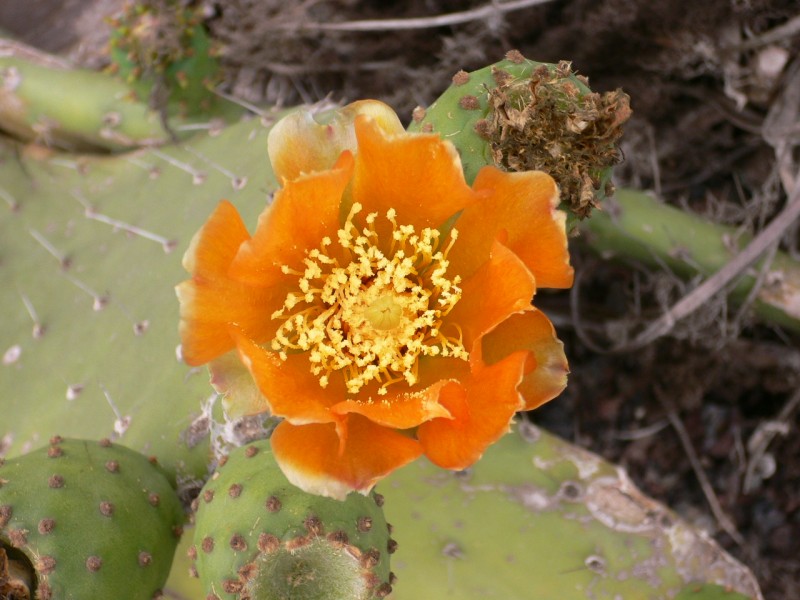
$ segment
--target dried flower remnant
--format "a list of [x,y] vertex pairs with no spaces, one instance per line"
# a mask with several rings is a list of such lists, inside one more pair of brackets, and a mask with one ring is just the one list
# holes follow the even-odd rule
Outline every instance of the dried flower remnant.
[[537,287],[567,288],[572,284],[563,213],[557,211],[558,195],[554,180],[542,172],[508,173],[487,166],[468,187],[455,148],[435,135],[406,134],[393,111],[378,102],[366,101],[343,108],[325,124],[299,111],[275,126],[269,137],[270,158],[282,185],[251,237],[233,205],[223,201],[194,239],[183,261],[192,278],[179,285],[183,354],[190,366],[211,363],[212,383],[225,395],[226,409],[241,415],[268,411],[284,419],[273,432],[272,445],[278,463],[291,482],[308,491],[340,498],[353,489],[366,493],[380,478],[423,454],[442,467],[462,470],[480,457],[485,448],[505,433],[515,412],[534,408],[559,394],[566,384],[567,366],[562,347],[546,317],[530,304]]
[[602,94],[590,91],[586,79],[573,73],[570,62],[563,61],[555,65],[540,65],[529,77],[515,78],[499,68],[492,71],[497,86],[489,91],[489,115],[475,127],[479,134],[490,142],[493,162],[502,168],[511,171],[542,170],[554,177],[560,188],[562,202],[578,217],[584,218],[606,197],[613,195],[613,186],[610,181],[610,170],[623,159],[616,143],[622,134],[622,125],[630,118],[631,111],[627,94],[619,90]]

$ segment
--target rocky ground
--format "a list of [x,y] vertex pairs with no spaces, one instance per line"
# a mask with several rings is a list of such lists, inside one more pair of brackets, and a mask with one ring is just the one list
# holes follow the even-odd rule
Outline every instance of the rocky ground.
[[[374,0],[308,0],[292,3],[269,0],[198,0],[210,31],[223,50],[226,90],[245,100],[290,105],[330,97],[335,101],[369,97],[383,99],[407,118],[415,106],[429,104],[448,84],[453,73],[493,63],[512,47],[539,61],[571,60],[599,92],[622,87],[631,97],[634,111],[622,145],[627,160],[617,171],[617,185],[652,190],[665,201],[750,233],[761,230],[781,209],[798,176],[796,148],[800,143],[800,8],[794,0],[540,0],[499,2],[440,0],[381,2]],[[607,350],[664,312],[699,283],[682,281],[667,271],[610,262],[593,255],[576,238],[574,260],[579,278],[574,290],[540,299],[565,339],[573,373],[567,393],[529,417],[625,466],[642,489],[713,533],[728,550],[755,570],[767,598],[800,598],[800,434],[800,346],[797,333],[754,319],[747,307],[729,304],[721,293],[677,323],[666,334],[639,351]],[[103,18],[121,7],[121,0],[65,0],[56,8],[46,0],[4,0],[0,5],[0,28],[34,45],[94,68],[105,63]],[[782,241],[782,249],[800,259],[800,238],[796,222]]]

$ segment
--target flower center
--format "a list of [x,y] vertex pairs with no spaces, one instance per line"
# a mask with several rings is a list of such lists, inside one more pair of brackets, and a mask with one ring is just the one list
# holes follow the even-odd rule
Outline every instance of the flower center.
[[440,231],[426,227],[418,233],[412,225],[397,225],[394,209],[387,210],[386,217],[391,226],[391,237],[382,245],[375,227],[377,213],[369,213],[361,230],[352,222],[363,206],[355,202],[344,225],[337,233],[337,241],[342,250],[337,256],[330,256],[331,238],[323,238],[320,248],[305,252],[303,272],[283,265],[283,273],[298,275],[298,291],[288,293],[282,308],[272,313],[272,318],[282,320],[271,346],[286,361],[288,352],[307,351],[312,373],[318,376],[320,385],[326,388],[334,371],[342,371],[348,392],[356,393],[373,380],[380,383],[378,394],[385,394],[387,386],[400,381],[413,385],[418,380],[418,359],[422,356],[441,356],[467,359],[468,355],[461,341],[461,331],[455,323],[450,336],[441,333],[442,321],[461,297],[460,276],[447,277],[447,255],[457,237],[457,230],[451,229],[447,246],[441,250]]

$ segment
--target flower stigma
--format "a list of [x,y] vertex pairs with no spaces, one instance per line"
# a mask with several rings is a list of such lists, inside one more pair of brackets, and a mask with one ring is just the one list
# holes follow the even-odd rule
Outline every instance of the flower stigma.
[[271,316],[282,321],[270,346],[286,361],[290,352],[307,352],[312,374],[318,376],[321,388],[327,386],[334,371],[342,371],[348,392],[355,394],[372,381],[380,383],[378,394],[385,395],[387,386],[402,381],[414,386],[418,379],[418,359],[424,355],[468,359],[459,326],[451,323],[455,335],[446,335],[441,331],[443,319],[461,298],[460,276],[447,277],[447,256],[458,236],[456,228],[450,231],[448,244],[441,250],[440,230],[427,228],[417,232],[413,225],[397,225],[395,209],[389,209],[385,216],[391,227],[391,237],[383,236],[389,243],[382,244],[375,225],[379,213],[370,213],[364,218],[365,226],[359,231],[353,221],[363,208],[360,203],[354,203],[342,228],[337,231],[337,241],[342,250],[334,254],[330,237],[322,238],[320,247],[306,252],[303,271],[282,265],[282,272],[299,276],[297,291],[288,293],[281,308]]

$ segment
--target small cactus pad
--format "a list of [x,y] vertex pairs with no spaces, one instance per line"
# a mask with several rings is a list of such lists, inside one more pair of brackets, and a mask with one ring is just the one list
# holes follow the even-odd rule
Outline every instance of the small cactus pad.
[[183,518],[180,502],[164,474],[146,457],[126,448],[103,441],[66,440],[55,436],[49,446],[0,464],[0,598],[76,600],[124,597],[130,600],[147,600],[157,597],[169,573]]
[[511,51],[503,61],[471,73],[460,71],[453,78],[451,87],[429,108],[414,110],[409,131],[438,133],[455,144],[459,151],[467,180],[472,181],[483,166],[493,164],[508,171],[542,170],[554,177],[560,186],[562,203],[576,216],[583,217],[614,191],[610,181],[612,167],[622,159],[616,143],[622,132],[621,126],[631,115],[628,96],[619,90],[602,94],[592,92],[585,77],[574,74],[568,61],[550,64],[527,60],[519,52]]
[[274,461],[268,439],[234,450],[204,487],[197,500],[194,545],[189,552],[208,598],[250,600],[362,600],[385,597],[391,592],[389,558],[396,544],[390,537],[381,507],[382,497],[374,493],[368,496],[350,494],[344,502],[308,494],[290,484]]

